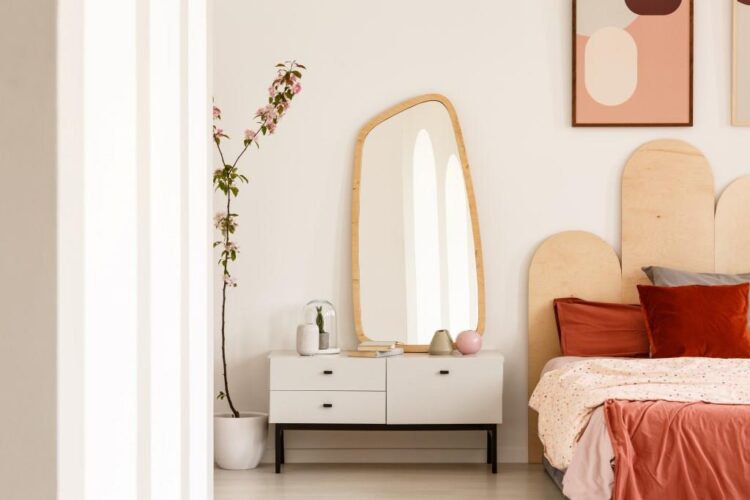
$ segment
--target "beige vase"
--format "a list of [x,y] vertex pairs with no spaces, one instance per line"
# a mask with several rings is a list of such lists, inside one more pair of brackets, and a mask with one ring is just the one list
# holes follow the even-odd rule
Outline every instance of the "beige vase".
[[428,351],[430,355],[450,355],[453,350],[453,341],[448,330],[437,330],[434,335]]

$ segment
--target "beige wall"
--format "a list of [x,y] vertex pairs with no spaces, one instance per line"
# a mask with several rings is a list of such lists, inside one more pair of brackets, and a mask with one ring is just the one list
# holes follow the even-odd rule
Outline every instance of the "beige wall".
[[3,0],[0,4],[0,162],[0,225],[4,233],[0,240],[0,396],[0,498],[29,500],[54,498],[56,483],[56,187],[55,77],[56,2],[52,0]]

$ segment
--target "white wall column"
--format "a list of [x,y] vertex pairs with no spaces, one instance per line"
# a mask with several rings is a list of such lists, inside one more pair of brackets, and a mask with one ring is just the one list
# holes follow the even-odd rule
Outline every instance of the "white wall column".
[[210,103],[207,67],[208,18],[206,0],[59,0],[59,129],[60,137],[71,140],[58,148],[60,253],[58,294],[62,311],[59,318],[58,489],[59,499],[206,499],[211,497],[211,381],[212,365],[210,269],[210,178],[207,155],[210,136]]

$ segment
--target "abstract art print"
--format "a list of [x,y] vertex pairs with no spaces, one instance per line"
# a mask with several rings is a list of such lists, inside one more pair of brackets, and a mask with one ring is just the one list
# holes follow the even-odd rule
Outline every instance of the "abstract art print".
[[732,106],[732,124],[740,126],[750,126],[750,0],[733,0],[733,83]]
[[693,126],[693,0],[573,0],[573,126]]

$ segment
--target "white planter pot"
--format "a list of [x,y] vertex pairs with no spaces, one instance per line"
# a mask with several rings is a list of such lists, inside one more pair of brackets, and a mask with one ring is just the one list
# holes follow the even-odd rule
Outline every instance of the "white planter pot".
[[268,415],[264,413],[250,412],[240,412],[240,418],[233,418],[231,413],[217,414],[214,418],[214,458],[216,465],[223,469],[236,470],[254,469],[260,461],[264,451],[268,432]]
[[319,349],[319,339],[318,326],[311,324],[303,324],[298,326],[297,331],[297,351],[300,355],[307,356],[316,354]]

